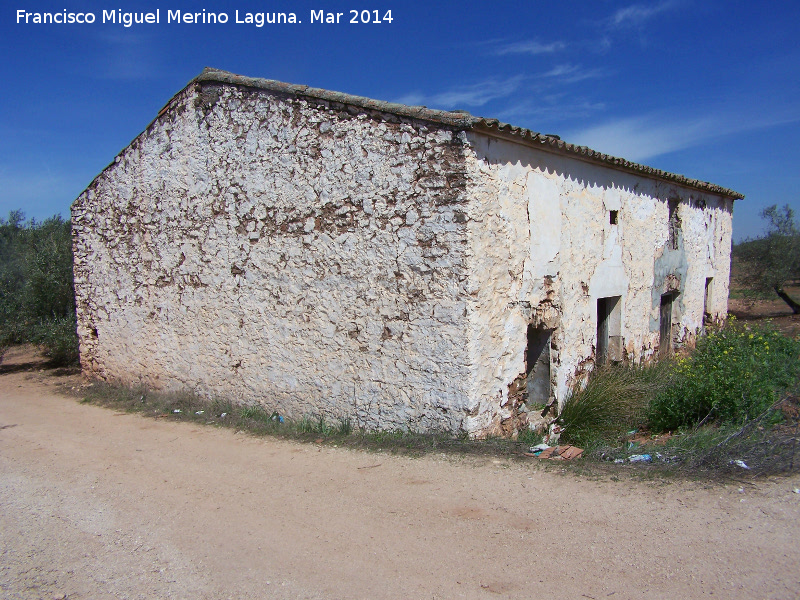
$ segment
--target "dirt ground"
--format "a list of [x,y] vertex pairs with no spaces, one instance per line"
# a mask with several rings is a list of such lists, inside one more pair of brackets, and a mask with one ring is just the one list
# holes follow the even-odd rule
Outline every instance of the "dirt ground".
[[437,457],[411,458],[246,436],[227,429],[153,420],[80,403],[58,391],[79,379],[41,370],[30,354],[18,349],[8,352],[0,368],[0,594],[4,598],[132,599],[173,598],[199,599],[564,598],[798,598],[800,592],[800,477],[724,484],[677,480],[667,481],[603,473],[565,474],[536,460]]
[[[741,297],[729,298],[728,303],[728,311],[742,321],[758,321],[769,320],[780,330],[787,335],[794,337],[800,335],[800,315],[795,315],[787,304],[776,295],[773,299],[760,299],[756,301],[748,300]],[[800,299],[800,286],[788,286],[785,291],[794,299]],[[736,292],[742,289],[734,280],[732,286],[732,291]]]

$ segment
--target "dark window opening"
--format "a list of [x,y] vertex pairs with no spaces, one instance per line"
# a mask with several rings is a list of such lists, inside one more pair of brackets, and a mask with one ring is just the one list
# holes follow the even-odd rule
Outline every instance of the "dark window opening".
[[527,346],[525,356],[526,363],[527,389],[528,403],[546,405],[549,401],[551,389],[550,378],[550,351],[552,330],[536,328],[532,325],[528,325],[527,334]]
[[601,298],[597,299],[597,333],[596,356],[597,364],[604,364],[610,362],[621,362],[623,358],[621,327],[621,296]]
[[681,226],[681,221],[679,213],[679,200],[669,200],[668,205],[669,209],[668,230],[668,244],[670,249],[677,250]]
[[618,211],[616,210],[613,210],[609,211],[609,220],[611,225],[617,225],[618,223]]
[[703,323],[706,324],[712,322],[713,318],[710,312],[710,308],[712,297],[713,288],[712,286],[713,282],[713,278],[706,278],[705,283],[704,299],[703,312]]
[[663,357],[669,356],[672,351],[672,313],[675,294],[671,292],[661,296],[660,311],[660,333],[659,354]]

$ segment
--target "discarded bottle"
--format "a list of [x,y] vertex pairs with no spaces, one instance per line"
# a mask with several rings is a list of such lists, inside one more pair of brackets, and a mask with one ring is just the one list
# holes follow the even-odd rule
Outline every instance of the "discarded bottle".
[[629,462],[651,462],[652,458],[650,454],[635,454],[637,455],[632,455],[628,458]]

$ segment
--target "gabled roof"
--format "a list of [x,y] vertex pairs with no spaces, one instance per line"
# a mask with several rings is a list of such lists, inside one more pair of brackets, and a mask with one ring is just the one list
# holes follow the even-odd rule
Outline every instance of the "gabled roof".
[[[478,117],[463,111],[448,111],[432,109],[422,106],[411,106],[383,101],[301,85],[290,84],[272,80],[247,77],[211,68],[207,68],[189,83],[214,82],[270,91],[293,96],[313,98],[445,125],[464,130],[474,130],[520,142],[532,147],[625,171],[644,175],[733,199],[744,199],[743,194],[714,184],[672,173],[599,152],[586,147],[568,143],[553,135],[543,134],[501,122],[497,119]],[[168,109],[169,103],[162,111]]]

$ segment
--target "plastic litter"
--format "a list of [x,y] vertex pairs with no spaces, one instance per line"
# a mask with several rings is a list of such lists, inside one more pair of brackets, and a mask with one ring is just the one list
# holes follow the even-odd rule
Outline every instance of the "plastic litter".
[[800,494],[800,488],[794,488],[793,491],[793,493],[798,494]]
[[220,417],[222,418],[226,417],[228,413],[226,412],[222,412],[224,413],[221,413]]
[[204,414],[204,410],[198,410],[200,411],[196,411],[195,414],[198,415]]
[[750,468],[744,461],[740,459],[732,460],[730,464],[733,464],[747,470],[751,469]]
[[271,421],[276,421],[280,423],[284,423],[284,419],[276,410],[275,413],[274,411],[270,417]]
[[621,458],[618,458],[614,460],[615,465],[616,464],[621,464],[625,462],[625,460]]
[[529,452],[537,455],[539,454],[550,447],[548,444],[542,443],[535,446],[533,446],[529,448]]
[[629,462],[651,462],[652,458],[650,454],[635,454],[637,455],[632,455],[628,458]]
[[181,409],[175,409],[174,408],[173,413],[180,413],[182,412]]

